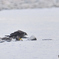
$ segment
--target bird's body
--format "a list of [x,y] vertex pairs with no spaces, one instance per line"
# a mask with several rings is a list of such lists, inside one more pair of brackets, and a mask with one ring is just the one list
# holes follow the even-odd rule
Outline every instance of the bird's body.
[[25,36],[26,34],[27,36],[27,33],[20,30],[17,31],[13,32],[15,33],[11,33],[9,37],[18,39],[19,41],[19,38],[24,38]]
[[[1,42],[7,41],[8,42],[12,41],[12,39],[16,39],[16,41],[20,41],[21,39],[23,41],[22,38],[26,38],[27,40],[31,40],[31,41],[37,40],[37,38],[35,36],[32,35],[31,37],[26,37],[27,33],[20,30],[19,30],[12,33],[10,35],[5,35],[5,37],[0,38],[1,40],[0,40]],[[2,40],[2,41],[1,41]]]

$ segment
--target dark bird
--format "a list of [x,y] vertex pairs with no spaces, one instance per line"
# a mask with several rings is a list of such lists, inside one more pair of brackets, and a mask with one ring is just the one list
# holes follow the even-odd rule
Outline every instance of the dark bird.
[[27,33],[20,30],[16,31],[15,32],[10,34],[9,37],[11,38],[15,38],[17,40],[23,40],[20,38],[27,38],[24,36],[28,34]]

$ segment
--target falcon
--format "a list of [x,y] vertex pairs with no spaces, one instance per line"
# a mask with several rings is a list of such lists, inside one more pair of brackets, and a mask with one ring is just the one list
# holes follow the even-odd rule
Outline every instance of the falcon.
[[17,31],[16,31],[10,34],[9,37],[12,38],[16,39],[17,40],[23,40],[20,38],[26,38],[25,35],[26,37],[27,33],[23,31],[19,30]]

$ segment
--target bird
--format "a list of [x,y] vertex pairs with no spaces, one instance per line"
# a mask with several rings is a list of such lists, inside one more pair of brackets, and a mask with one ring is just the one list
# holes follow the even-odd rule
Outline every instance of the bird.
[[10,34],[9,37],[12,38],[16,39],[17,40],[22,40],[22,38],[27,38],[24,36],[28,34],[27,33],[23,31],[19,30],[17,31],[16,31]]

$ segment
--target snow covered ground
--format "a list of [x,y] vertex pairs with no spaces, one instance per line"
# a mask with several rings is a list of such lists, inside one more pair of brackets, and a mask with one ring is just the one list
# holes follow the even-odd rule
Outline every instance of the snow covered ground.
[[29,9],[36,8],[46,8],[55,7],[59,7],[59,0],[0,0],[0,10],[11,9],[26,9],[31,8]]
[[[30,9],[16,10],[6,10],[0,11],[0,37],[4,37],[3,36],[11,33],[17,30],[19,30],[19,29],[24,31],[27,32],[29,37],[33,35],[37,38],[37,41],[21,41],[15,42],[11,41],[13,42],[8,42],[0,43],[0,59],[59,59],[58,57],[59,53],[59,8],[46,8],[44,9]],[[43,39],[53,39],[51,40],[41,40]]]

